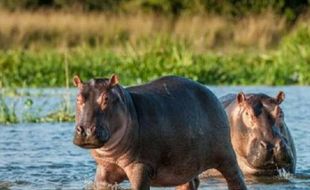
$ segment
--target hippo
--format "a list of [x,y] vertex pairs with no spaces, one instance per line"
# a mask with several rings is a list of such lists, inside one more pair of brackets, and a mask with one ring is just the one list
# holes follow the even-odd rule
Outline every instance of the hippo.
[[238,164],[245,175],[260,176],[268,176],[279,175],[279,172],[284,170],[287,172],[294,174],[296,165],[296,152],[292,136],[284,120],[284,113],[280,106],[285,98],[284,92],[280,91],[275,98],[262,93],[245,94],[241,92],[238,94],[229,94],[220,98],[220,100],[225,109],[229,119],[231,130],[231,139],[233,147],[237,156]]
[[174,76],[166,76],[146,84],[126,88],[119,84],[119,79],[116,74],[109,78],[97,78],[84,82],[76,75],[73,80],[74,85],[78,87],[76,110],[76,126],[73,143],[83,148],[90,149],[91,153],[97,164],[94,186],[98,188],[109,187],[114,184],[128,179],[133,190],[146,190],[153,186],[161,187],[174,186],[178,189],[191,190],[197,189],[199,184],[198,175],[206,169],[215,168],[219,170],[227,181],[229,189],[246,189],[242,173],[237,163],[230,139],[229,123],[223,107],[215,95],[203,85],[185,78]]

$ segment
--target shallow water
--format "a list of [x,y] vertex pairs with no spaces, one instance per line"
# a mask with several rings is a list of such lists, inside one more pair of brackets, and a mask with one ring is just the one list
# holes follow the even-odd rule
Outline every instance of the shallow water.
[[[4,125],[0,127],[0,189],[90,189],[95,171],[95,163],[90,156],[88,151],[72,145],[72,140],[74,127],[74,123],[47,123],[33,124],[26,124]],[[283,103],[282,107],[284,111],[286,123],[291,130],[295,143],[298,157],[296,175],[288,175],[284,178],[282,177],[251,179],[246,179],[247,185],[250,189],[266,189],[270,190],[277,189],[310,189],[310,100],[310,87],[210,87],[213,92],[220,96],[227,93],[243,91],[248,92],[263,92],[275,96],[279,90],[283,90],[286,94],[286,99]],[[59,98],[64,94],[64,90],[46,89],[42,91],[30,90],[31,97],[35,97],[36,101],[33,105],[42,106],[42,110],[50,110],[60,103]],[[200,189],[227,189],[226,183],[221,179],[204,179],[201,184]],[[124,188],[129,188],[129,183],[125,182],[119,185]],[[74,89],[69,91],[74,94]],[[40,91],[40,95],[36,94]]]

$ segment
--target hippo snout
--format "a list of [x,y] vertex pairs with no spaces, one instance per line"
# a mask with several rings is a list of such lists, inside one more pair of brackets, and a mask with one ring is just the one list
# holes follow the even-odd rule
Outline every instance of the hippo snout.
[[289,167],[289,170],[292,171],[293,171],[293,164],[295,161],[295,160],[292,149],[288,145],[288,144],[283,141],[280,141],[275,148],[275,156],[274,156],[276,161],[278,165],[278,167]]
[[78,125],[77,124],[74,138],[73,143],[83,148],[99,148],[104,145],[105,142],[108,137],[108,133],[103,130],[98,130],[95,126],[87,127],[80,125]]
[[271,168],[278,169],[275,167],[286,167],[292,163],[293,161],[293,156],[289,146],[286,144],[284,140],[280,139],[273,143],[265,141],[257,141],[254,143],[252,145],[251,151],[247,158],[248,162],[252,167],[262,169],[273,169]]
[[76,128],[76,133],[81,136],[85,138],[88,138],[94,135],[95,135],[95,127],[93,126],[89,128],[81,127],[83,126],[78,125]]
[[270,154],[271,153],[272,155],[275,146],[271,143],[264,141],[260,141],[259,144],[260,148],[266,152]]
[[248,163],[253,167],[258,168],[262,168],[266,167],[267,164],[272,162],[274,153],[274,145],[268,142],[264,141],[254,141],[256,142],[252,142],[251,148],[247,158]]

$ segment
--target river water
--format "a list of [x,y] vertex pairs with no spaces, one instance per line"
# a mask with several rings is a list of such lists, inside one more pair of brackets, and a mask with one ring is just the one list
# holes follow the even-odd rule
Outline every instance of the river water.
[[[22,123],[11,125],[0,125],[0,189],[86,189],[91,189],[95,171],[95,163],[89,154],[88,150],[82,149],[72,144],[74,128],[74,123]],[[296,175],[286,174],[280,177],[252,179],[247,178],[246,182],[249,189],[264,189],[272,190],[295,189],[310,189],[310,87],[263,87],[209,87],[218,97],[230,93],[235,93],[242,90],[247,93],[263,92],[274,97],[280,89],[286,93],[286,98],[282,105],[285,115],[285,120],[292,133],[295,143],[298,157]],[[27,91],[27,97],[33,97],[34,101],[34,106],[40,106],[40,114],[55,108],[61,102],[60,99],[66,91],[62,89],[54,89],[32,90],[24,89],[20,91]],[[210,179],[202,179],[200,189],[227,189],[226,183],[221,179]],[[130,188],[128,181],[121,183],[120,188]],[[73,102],[75,89],[69,91]],[[16,105],[18,109],[22,104],[17,101]],[[13,98],[8,97],[6,101],[12,101]],[[24,97],[19,97],[22,101]]]

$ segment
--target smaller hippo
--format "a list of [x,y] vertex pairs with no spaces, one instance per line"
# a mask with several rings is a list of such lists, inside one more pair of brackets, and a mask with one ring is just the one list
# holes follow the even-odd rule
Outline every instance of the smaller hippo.
[[293,173],[295,172],[296,159],[296,152],[292,136],[284,120],[284,114],[280,106],[285,98],[284,92],[280,91],[276,97],[274,98],[262,93],[256,94],[245,94],[241,92],[238,94],[231,94],[221,97],[220,100],[223,105],[224,106],[229,119],[231,130],[231,139],[237,158],[239,166],[245,175],[265,175],[279,175],[278,171],[283,169],[288,172]]

